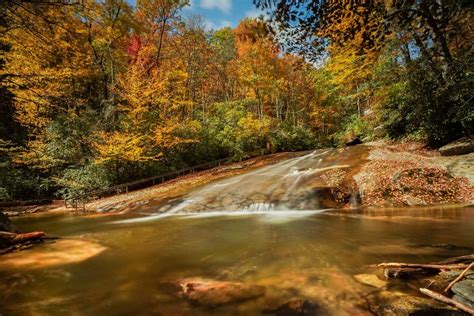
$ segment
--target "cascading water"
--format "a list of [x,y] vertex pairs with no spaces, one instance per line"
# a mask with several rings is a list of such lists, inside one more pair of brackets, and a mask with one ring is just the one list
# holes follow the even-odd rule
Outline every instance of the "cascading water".
[[288,160],[237,176],[212,183],[192,192],[175,202],[175,206],[165,205],[157,208],[155,213],[143,218],[128,219],[122,222],[138,222],[151,220],[173,215],[191,215],[216,212],[260,214],[295,211],[320,211],[327,208],[321,203],[322,199],[321,192],[327,192],[327,185],[319,176],[324,172],[331,172],[338,169],[344,170],[351,167],[350,155],[347,149],[332,149],[330,150],[318,150],[302,156]]

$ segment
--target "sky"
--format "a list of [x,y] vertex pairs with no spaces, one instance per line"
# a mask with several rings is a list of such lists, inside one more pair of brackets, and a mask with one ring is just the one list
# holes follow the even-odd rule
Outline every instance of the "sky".
[[[236,27],[240,21],[246,17],[256,18],[262,14],[261,10],[257,9],[252,0],[190,0],[191,5],[184,8],[182,12],[182,16],[185,17],[189,15],[200,15],[203,19],[208,29],[219,29],[227,26]],[[135,5],[136,0],[126,0],[130,5]]]
[[184,9],[183,14],[185,16],[189,14],[197,14],[203,17],[206,24],[209,29],[218,29],[227,26],[236,27],[239,21],[246,17],[256,17],[260,15],[261,11],[257,9],[251,0],[191,0],[191,6]]

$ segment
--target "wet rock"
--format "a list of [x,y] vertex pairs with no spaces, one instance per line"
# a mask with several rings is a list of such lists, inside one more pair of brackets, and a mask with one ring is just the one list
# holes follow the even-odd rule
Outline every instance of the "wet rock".
[[474,307],[474,280],[472,279],[466,279],[466,280],[458,282],[452,287],[452,291],[457,295],[459,300],[460,299],[464,302],[468,302],[470,307]]
[[459,295],[455,294],[456,295],[453,295],[452,299],[463,304],[467,306],[472,307],[474,308],[474,303],[468,300],[467,300],[463,297]]
[[354,146],[360,144],[362,144],[363,143],[361,139],[359,137],[355,137],[355,138],[345,143],[345,146]]
[[8,217],[4,213],[0,211],[0,231],[11,232],[19,232],[17,228],[12,224]]
[[446,156],[461,155],[468,154],[474,152],[474,137],[463,137],[440,148],[439,149],[441,155]]
[[384,270],[384,276],[388,279],[402,279],[404,280],[416,278],[423,276],[433,275],[437,274],[440,270],[432,269],[409,268],[388,268]]
[[193,303],[200,305],[211,306],[217,306],[227,304],[236,303],[256,298],[262,296],[265,290],[263,286],[248,285],[238,282],[233,282],[208,279],[190,279],[188,280],[184,280],[180,283],[182,290],[182,296]]
[[402,316],[409,315],[462,315],[462,313],[457,314],[455,309],[445,304],[426,298],[417,297],[404,294],[399,292],[382,291],[367,297],[367,302],[371,311],[377,315],[398,315]]
[[305,316],[322,315],[326,314],[321,306],[313,303],[307,300],[293,300],[281,305],[277,309],[272,309],[264,310],[263,314],[269,314],[279,316]]
[[371,286],[378,288],[379,288],[383,287],[387,285],[387,282],[384,281],[379,279],[376,275],[370,274],[357,274],[359,275],[355,275],[354,277],[358,282]]

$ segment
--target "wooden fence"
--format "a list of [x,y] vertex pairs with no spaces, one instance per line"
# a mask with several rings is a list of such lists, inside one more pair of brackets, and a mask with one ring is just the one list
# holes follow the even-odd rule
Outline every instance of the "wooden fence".
[[80,207],[85,211],[85,204],[91,200],[114,195],[145,188],[160,183],[173,179],[179,176],[195,172],[209,169],[231,161],[229,158],[226,158],[197,165],[187,168],[165,173],[158,175],[109,187],[84,193],[73,197],[67,198],[64,201],[66,208],[75,208],[77,211]]

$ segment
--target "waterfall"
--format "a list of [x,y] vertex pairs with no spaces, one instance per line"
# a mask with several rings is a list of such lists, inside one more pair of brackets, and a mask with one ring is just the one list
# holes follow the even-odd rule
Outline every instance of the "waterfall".
[[[228,179],[219,180],[204,186],[175,201],[176,205],[169,207],[165,205],[155,213],[143,218],[137,218],[121,221],[121,223],[143,222],[162,218],[173,215],[188,216],[203,214],[274,214],[299,211],[324,211],[325,207],[321,200],[328,191],[328,185],[320,175],[331,173],[331,169],[344,169],[350,167],[351,160],[350,151],[333,149],[315,151],[299,157],[290,159],[236,176]],[[351,207],[357,207],[358,197],[353,194],[350,200]]]

